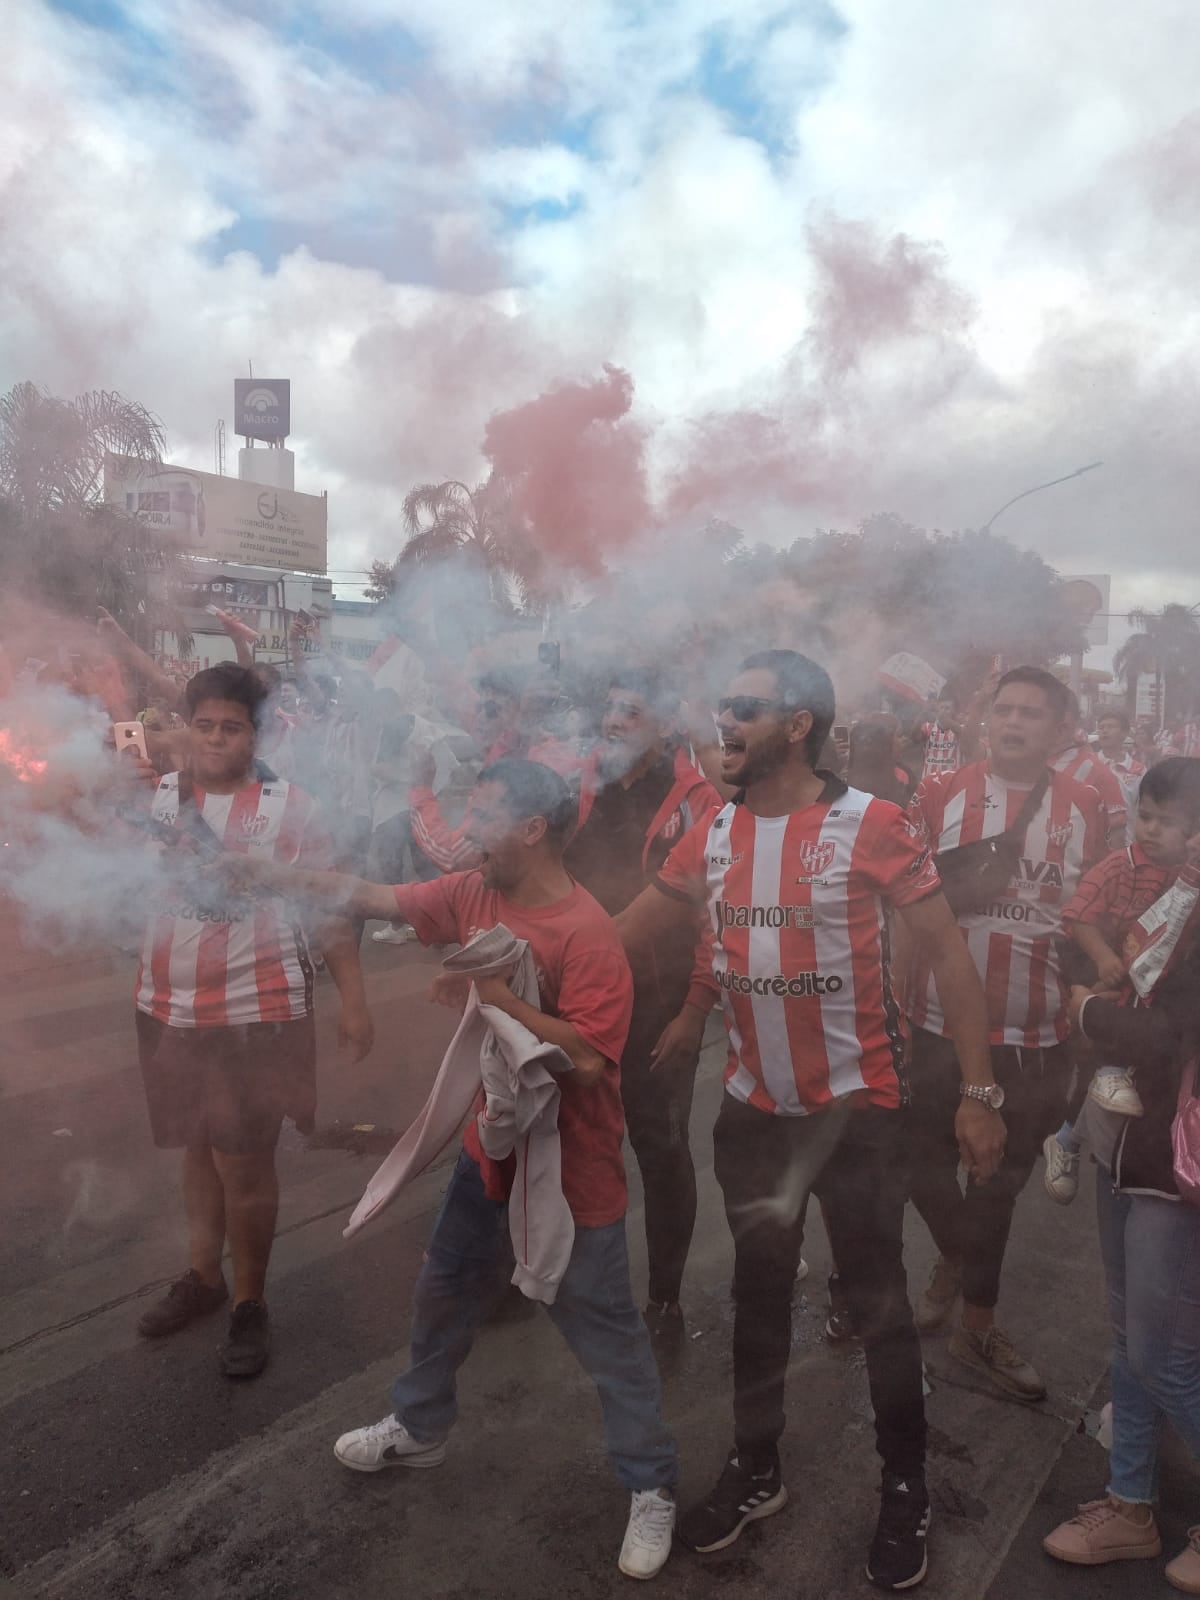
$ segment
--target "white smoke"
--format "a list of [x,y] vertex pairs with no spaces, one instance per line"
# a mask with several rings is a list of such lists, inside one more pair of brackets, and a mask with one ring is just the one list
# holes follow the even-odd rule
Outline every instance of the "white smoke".
[[0,701],[0,731],[5,736],[0,771],[0,890],[19,907],[23,937],[57,950],[83,943],[136,941],[147,906],[163,885],[163,849],[136,825],[148,812],[147,799],[124,756],[119,758],[110,743],[108,716],[96,702],[80,698],[60,686],[22,685]]

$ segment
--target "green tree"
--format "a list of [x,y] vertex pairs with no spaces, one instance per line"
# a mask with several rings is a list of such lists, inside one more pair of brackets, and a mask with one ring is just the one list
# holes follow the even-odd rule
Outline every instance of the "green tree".
[[161,462],[165,436],[157,419],[141,405],[112,391],[93,391],[68,400],[51,395],[31,382],[22,382],[0,397],[0,576],[7,585],[34,596],[57,609],[92,617],[99,606],[107,609],[142,647],[152,648],[154,628],[164,626],[181,633],[173,612],[163,604],[164,579],[179,557],[139,520],[101,501],[105,456],[115,453],[154,465]]
[[1164,718],[1169,721],[1194,711],[1200,696],[1200,621],[1191,609],[1181,604],[1167,604],[1158,612],[1139,610],[1131,613],[1130,621],[1134,631],[1114,655],[1114,672],[1127,682],[1131,709],[1136,705],[1137,681],[1140,676],[1151,675],[1162,679]]

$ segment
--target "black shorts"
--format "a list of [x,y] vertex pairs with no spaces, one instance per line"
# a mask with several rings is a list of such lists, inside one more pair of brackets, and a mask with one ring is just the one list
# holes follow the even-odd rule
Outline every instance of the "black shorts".
[[154,1143],[159,1148],[209,1147],[223,1154],[247,1154],[274,1150],[284,1117],[290,1117],[302,1133],[312,1132],[316,1122],[316,1053],[313,1015],[285,1022],[199,1028],[170,1027],[140,1011],[135,1013],[139,1059]]

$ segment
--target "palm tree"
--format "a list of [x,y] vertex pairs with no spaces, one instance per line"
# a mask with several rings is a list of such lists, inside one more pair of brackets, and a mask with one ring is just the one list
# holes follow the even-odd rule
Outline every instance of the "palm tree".
[[52,513],[75,511],[98,503],[106,455],[124,455],[153,465],[160,464],[166,441],[159,421],[141,405],[111,391],[91,391],[68,401],[50,395],[31,382],[22,382],[0,398],[0,494],[11,502],[24,522],[32,524]]
[[510,493],[494,476],[471,488],[457,479],[418,485],[405,496],[403,515],[408,538],[396,562],[395,575],[399,581],[404,569],[457,559],[464,560],[485,577],[489,596],[501,610],[512,612],[538,603],[544,583],[543,567],[532,544],[515,529],[510,516]]
[[161,462],[165,441],[160,422],[143,406],[112,391],[93,391],[68,400],[53,396],[31,382],[21,382],[0,398],[0,580],[39,597],[57,609],[94,616],[98,606],[109,610],[138,643],[151,649],[156,625],[183,633],[178,617],[162,606],[161,581],[177,558],[142,521],[102,502],[102,477],[107,454],[122,455],[153,465]]
[[1200,620],[1191,609],[1181,604],[1167,604],[1158,613],[1141,610],[1131,613],[1130,622],[1135,630],[1114,655],[1114,672],[1127,681],[1131,709],[1136,706],[1137,680],[1142,675],[1153,674],[1163,682],[1163,720],[1169,720],[1193,710],[1200,690]]

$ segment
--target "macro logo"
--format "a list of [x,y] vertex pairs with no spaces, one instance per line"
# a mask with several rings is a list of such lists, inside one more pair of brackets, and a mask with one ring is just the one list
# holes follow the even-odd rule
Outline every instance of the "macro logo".
[[261,417],[274,416],[280,409],[280,401],[273,390],[265,387],[256,387],[243,397],[242,405],[246,410],[254,412]]
[[241,379],[234,382],[235,431],[245,438],[269,441],[283,441],[290,433],[290,380],[267,380]]
[[278,500],[277,495],[265,491],[257,497],[257,508],[260,516],[265,520],[274,520],[278,514]]

